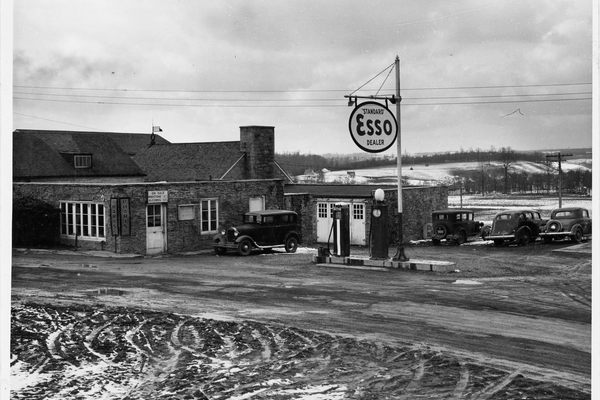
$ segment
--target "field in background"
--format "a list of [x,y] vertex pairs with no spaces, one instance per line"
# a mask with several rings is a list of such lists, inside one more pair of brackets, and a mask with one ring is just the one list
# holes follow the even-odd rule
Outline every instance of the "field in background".
[[[459,172],[477,171],[502,168],[502,162],[493,162],[483,164],[476,162],[463,162],[451,163],[402,165],[402,176],[408,185],[452,185],[458,177]],[[350,170],[340,170],[332,171],[326,170],[310,175],[300,175],[296,177],[299,182],[346,183],[365,184],[395,184],[397,180],[397,166],[384,166],[373,168]],[[545,164],[526,161],[518,161],[511,163],[510,173],[543,174],[547,168]],[[591,158],[589,159],[572,159],[563,161],[562,169],[565,173],[576,170],[591,171]]]

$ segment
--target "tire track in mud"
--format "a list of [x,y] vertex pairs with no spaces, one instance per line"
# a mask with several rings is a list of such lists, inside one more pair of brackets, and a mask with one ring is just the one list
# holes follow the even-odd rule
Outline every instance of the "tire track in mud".
[[11,374],[16,379],[29,377],[30,381],[17,387],[11,394],[13,399],[95,399],[120,398],[131,400],[154,398],[187,399],[275,399],[312,398],[316,399],[441,398],[488,400],[492,398],[513,398],[517,395],[543,399],[587,399],[588,393],[526,378],[519,371],[498,369],[421,345],[409,346],[395,346],[296,328],[264,324],[252,321],[221,321],[125,308],[92,309],[81,306],[75,308],[30,304],[18,304],[12,307],[11,353],[18,358],[11,368]]

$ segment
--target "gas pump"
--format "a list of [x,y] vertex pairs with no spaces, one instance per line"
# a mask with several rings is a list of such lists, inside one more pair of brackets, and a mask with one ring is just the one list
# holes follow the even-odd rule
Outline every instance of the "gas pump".
[[388,253],[389,240],[388,233],[388,206],[384,200],[384,191],[380,189],[375,190],[374,200],[372,206],[370,232],[370,242],[369,240],[371,259],[388,259]]
[[348,204],[337,203],[339,204],[335,204],[333,216],[333,223],[334,255],[340,257],[346,257],[350,255],[350,209]]

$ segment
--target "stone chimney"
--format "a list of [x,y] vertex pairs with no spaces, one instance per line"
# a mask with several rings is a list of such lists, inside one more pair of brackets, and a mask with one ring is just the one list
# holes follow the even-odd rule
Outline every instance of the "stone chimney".
[[244,126],[240,128],[240,147],[241,151],[246,153],[244,179],[270,179],[275,178],[274,155],[274,127],[264,126]]

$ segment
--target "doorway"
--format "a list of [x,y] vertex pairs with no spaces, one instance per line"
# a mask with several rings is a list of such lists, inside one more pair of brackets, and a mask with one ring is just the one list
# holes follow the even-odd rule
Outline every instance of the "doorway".
[[147,204],[147,220],[146,239],[147,248],[146,253],[149,255],[165,253],[167,247],[166,234],[166,204],[162,203],[158,204]]

